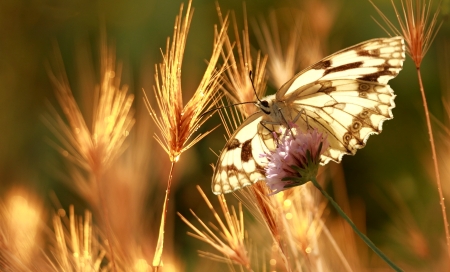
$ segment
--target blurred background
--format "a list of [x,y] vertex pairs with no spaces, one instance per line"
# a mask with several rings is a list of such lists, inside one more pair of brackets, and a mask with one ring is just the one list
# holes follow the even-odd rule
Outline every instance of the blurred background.
[[[88,121],[93,92],[84,88],[89,80],[99,82],[99,43],[101,25],[105,26],[108,44],[115,47],[117,63],[122,63],[122,84],[129,85],[129,92],[135,94],[136,124],[130,134],[128,148],[121,157],[120,182],[111,184],[109,201],[116,202],[118,228],[124,230],[122,240],[134,240],[133,246],[139,245],[141,257],[150,263],[153,257],[166,183],[170,165],[167,155],[153,138],[153,134],[159,132],[145,109],[142,90],[153,97],[155,65],[162,60],[160,49],[165,50],[167,36],[172,37],[174,21],[180,7],[181,1],[125,0],[96,1],[74,0],[61,1],[47,0],[20,1],[2,0],[0,5],[0,199],[6,204],[11,195],[20,194],[37,208],[44,228],[39,244],[44,250],[49,242],[46,237],[52,228],[51,218],[54,211],[74,205],[76,214],[83,215],[85,209],[92,210],[89,202],[74,188],[64,159],[50,143],[58,141],[42,120],[50,113],[49,104],[61,113],[46,68],[56,46],[60,51],[74,96]],[[396,93],[394,119],[386,122],[380,135],[371,137],[366,147],[353,156],[345,156],[341,167],[332,165],[327,168],[329,180],[340,179],[330,191],[335,195],[345,191],[356,223],[396,262],[417,271],[426,271],[448,261],[443,225],[422,101],[413,62],[407,57],[402,73],[389,83]],[[217,159],[210,149],[219,152],[225,144],[224,130],[221,126],[192,148],[182,154],[175,171],[168,214],[165,253],[166,271],[192,271],[212,267],[228,271],[228,267],[197,255],[197,249],[215,251],[210,247],[187,235],[188,228],[176,215],[176,211],[191,219],[189,209],[193,209],[206,223],[212,216],[197,191],[196,185],[200,185],[212,202],[218,204],[210,189],[212,170],[210,164],[215,164]],[[248,19],[267,18],[270,11],[291,9],[282,20],[295,24],[294,16],[309,16],[309,24],[327,24],[322,46],[325,55],[366,40],[387,35],[372,18],[382,21],[369,1],[325,0],[246,1]],[[448,22],[449,1],[443,1],[438,21],[443,24],[423,61],[421,70],[434,130],[445,197],[450,198],[450,152],[449,115],[445,107],[450,101],[450,26]],[[193,6],[195,10],[183,60],[182,79],[183,95],[186,103],[200,82],[212,52],[215,25],[219,23],[214,0],[194,0]],[[223,13],[234,9],[238,23],[242,29],[243,12],[242,1],[218,1]],[[395,17],[390,1],[380,0],[374,2],[391,20]],[[221,123],[215,115],[199,131],[206,131]],[[250,42],[255,52],[259,47],[250,23]],[[269,84],[267,93],[272,95],[277,89]],[[227,201],[236,204],[236,198],[227,194]]]

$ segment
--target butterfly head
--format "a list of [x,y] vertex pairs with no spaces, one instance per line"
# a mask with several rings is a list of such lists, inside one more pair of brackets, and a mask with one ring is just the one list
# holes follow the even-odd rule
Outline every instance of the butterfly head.
[[269,102],[266,100],[262,100],[257,103],[257,105],[264,113],[269,114],[270,114],[271,110],[271,108]]
[[270,99],[270,96],[264,98],[263,99],[256,102],[256,106],[261,109],[261,111],[268,115],[270,115],[272,111],[273,103],[273,99]]

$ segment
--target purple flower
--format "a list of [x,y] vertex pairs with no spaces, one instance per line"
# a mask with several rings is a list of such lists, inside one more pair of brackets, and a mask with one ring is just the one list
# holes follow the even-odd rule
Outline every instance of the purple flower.
[[309,130],[305,133],[299,131],[296,127],[286,130],[278,140],[278,146],[274,151],[269,154],[262,154],[269,160],[268,164],[265,168],[266,172],[266,184],[270,187],[274,194],[292,187],[304,184],[317,175],[321,155],[328,150],[329,146],[327,139],[327,135],[317,131],[317,129]]

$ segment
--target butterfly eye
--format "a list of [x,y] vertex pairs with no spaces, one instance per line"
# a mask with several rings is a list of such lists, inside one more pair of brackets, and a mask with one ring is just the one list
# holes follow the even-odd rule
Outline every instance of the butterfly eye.
[[262,106],[267,107],[269,107],[269,103],[265,100],[264,100],[262,101],[261,102]]

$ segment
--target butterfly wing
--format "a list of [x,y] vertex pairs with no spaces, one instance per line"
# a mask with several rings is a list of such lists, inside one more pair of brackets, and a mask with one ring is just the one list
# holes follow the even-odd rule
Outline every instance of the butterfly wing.
[[233,134],[229,139],[226,145],[220,155],[216,166],[214,172],[212,183],[212,190],[214,194],[228,193],[252,184],[260,180],[265,179],[265,174],[264,167],[267,163],[267,159],[259,155],[266,153],[275,148],[274,140],[270,132],[259,124],[267,116],[261,112],[257,112],[246,119]]
[[382,84],[386,84],[399,73],[402,68],[405,57],[405,47],[403,37],[394,37],[392,38],[380,38],[369,40],[339,51],[308,67],[296,75],[278,90],[276,96],[277,100],[281,101],[287,99],[291,96],[297,97],[309,94],[315,91],[311,84],[324,80],[332,81],[338,79],[358,79],[364,81],[376,82]]
[[[355,154],[356,150],[362,148],[371,134],[377,134],[381,132],[383,121],[391,119],[395,96],[392,89],[387,85],[388,81],[396,76],[402,68],[405,57],[405,48],[403,39],[399,37],[369,40],[338,52],[303,70],[280,88],[275,95],[275,101],[284,106],[281,110],[285,119],[295,120],[300,129],[305,130],[311,127],[316,128],[320,131],[327,134],[330,148],[321,158],[323,165],[331,160],[339,162],[344,154]],[[271,119],[269,115],[259,112],[246,119],[230,138],[220,156],[214,172],[212,184],[212,191],[216,194],[227,193],[252,184],[265,178],[264,168],[268,160],[260,155],[276,149],[271,133],[261,125],[261,121],[268,121],[270,131],[278,131],[278,126],[282,124]]]
[[382,123],[386,120],[392,119],[392,110],[395,106],[394,100],[395,96],[391,87],[387,85],[388,81],[396,76],[402,68],[405,57],[405,48],[403,39],[399,37],[370,40],[340,51],[324,59],[301,72],[288,82],[277,92],[276,97],[277,101],[283,101],[289,110],[290,117],[298,115],[297,124],[302,130],[308,127],[316,128],[320,131],[327,134],[330,148],[321,158],[323,165],[331,160],[339,162],[344,154],[355,154],[356,150],[364,147],[369,135],[378,134],[382,131]]

